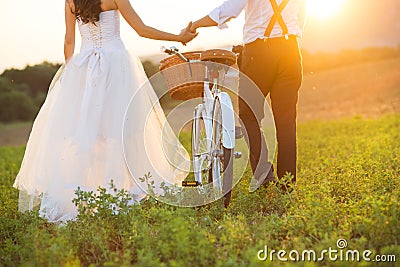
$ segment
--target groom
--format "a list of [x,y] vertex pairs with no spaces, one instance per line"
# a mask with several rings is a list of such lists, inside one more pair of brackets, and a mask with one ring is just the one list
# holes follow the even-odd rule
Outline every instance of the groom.
[[[244,47],[239,64],[240,70],[254,81],[266,98],[269,93],[270,95],[278,145],[277,166],[278,179],[290,173],[292,182],[296,182],[296,163],[297,159],[296,126],[298,91],[302,82],[302,62],[297,39],[302,35],[305,15],[305,0],[228,0],[212,11],[206,16],[194,22],[191,29],[194,33],[198,28],[216,26],[224,28],[229,20],[236,17],[245,9],[246,17],[244,28]],[[239,88],[239,116],[247,133],[246,139],[250,150],[250,162],[254,177],[250,183],[250,191],[254,191],[261,185],[275,180],[273,166],[268,161],[268,152],[264,137],[260,129],[261,121],[264,116],[263,104],[265,99],[251,98],[246,91],[245,81],[241,78]]]

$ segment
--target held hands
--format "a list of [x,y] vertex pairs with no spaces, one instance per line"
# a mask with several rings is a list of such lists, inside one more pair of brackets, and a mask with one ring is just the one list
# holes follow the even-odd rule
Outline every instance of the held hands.
[[195,23],[191,23],[190,26],[190,30],[192,33],[196,33],[197,31],[197,27],[195,26],[196,22]]
[[180,42],[184,45],[194,39],[198,34],[194,28],[193,29],[193,24],[194,23],[190,22],[185,29],[184,28],[178,36]]

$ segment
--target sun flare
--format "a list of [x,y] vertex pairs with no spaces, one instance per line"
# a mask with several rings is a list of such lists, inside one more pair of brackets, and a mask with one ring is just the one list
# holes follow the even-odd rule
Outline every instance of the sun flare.
[[344,2],[344,0],[306,0],[307,2],[307,14],[314,17],[322,19],[331,17],[338,13],[342,7]]

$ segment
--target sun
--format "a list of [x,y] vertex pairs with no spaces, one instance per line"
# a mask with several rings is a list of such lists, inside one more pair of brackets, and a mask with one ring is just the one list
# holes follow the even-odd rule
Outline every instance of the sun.
[[331,17],[338,13],[342,7],[344,2],[344,0],[306,0],[307,2],[307,15],[315,17],[320,19],[327,18]]

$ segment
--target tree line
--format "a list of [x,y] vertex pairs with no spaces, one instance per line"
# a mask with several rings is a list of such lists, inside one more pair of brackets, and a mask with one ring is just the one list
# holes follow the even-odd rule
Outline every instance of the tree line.
[[[49,86],[56,72],[60,68],[61,64],[57,64],[46,62],[32,66],[27,66],[23,69],[6,69],[0,76],[0,123],[8,123],[20,121],[32,121],[36,116],[46,97]],[[158,65],[146,60],[143,64],[147,75],[150,77],[158,71]]]
[[[9,123],[19,121],[32,121],[37,114],[46,97],[49,86],[54,75],[61,65],[47,62],[46,61],[40,64],[32,66],[27,66],[23,69],[9,69],[4,71],[0,76],[0,123]],[[400,58],[400,46],[397,48],[390,48],[386,47],[380,48],[367,48],[359,50],[347,50],[334,53],[310,53],[303,50],[303,66],[305,74],[355,64],[391,58]],[[159,68],[158,64],[150,61],[144,61],[143,64],[147,76],[150,77],[157,73]]]

